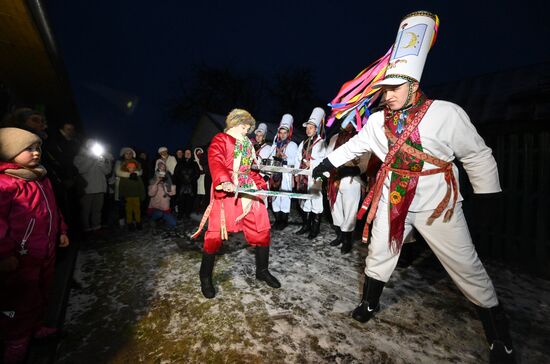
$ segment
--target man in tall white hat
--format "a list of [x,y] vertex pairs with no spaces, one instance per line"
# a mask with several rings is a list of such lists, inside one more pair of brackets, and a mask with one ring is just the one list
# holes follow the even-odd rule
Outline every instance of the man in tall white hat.
[[[295,158],[296,160],[297,147],[296,143],[291,140],[293,127],[293,117],[289,114],[284,114],[280,122],[279,128],[269,155],[271,159],[278,160],[284,165],[290,167],[294,167]],[[272,206],[276,221],[273,230],[283,230],[288,224],[288,220],[291,204],[290,197],[278,196],[272,200]],[[293,187],[293,177],[290,173],[273,174],[269,182],[270,189],[291,192]]]
[[[458,190],[458,170],[453,160],[461,161],[476,194],[494,194],[501,191],[496,163],[491,150],[477,132],[466,113],[459,106],[449,102],[428,99],[419,88],[419,84],[427,54],[434,41],[438,26],[438,17],[428,12],[416,12],[406,16],[401,23],[385,76],[380,82],[374,81],[374,87],[381,88],[384,109],[370,116],[365,126],[356,136],[327,156],[312,174],[317,177],[367,152],[372,152],[383,161],[375,183],[361,207],[363,213],[369,208],[366,227],[373,222],[365,269],[365,278],[361,303],[353,312],[353,318],[361,322],[367,322],[380,307],[379,298],[397,263],[404,239],[413,228],[421,234],[460,290],[477,308],[491,351],[491,362],[515,362],[507,321],[491,281],[475,250],[461,206],[462,198]],[[368,240],[368,231],[364,231],[364,242]]]
[[[352,248],[352,239],[356,224],[356,217],[359,206],[359,202],[361,195],[361,190],[364,184],[360,175],[366,171],[372,153],[367,152],[340,166],[330,177],[328,181],[327,194],[334,226],[337,234],[336,239],[329,243],[332,246],[337,246],[341,244],[341,253],[345,254],[350,252]],[[327,150],[327,155],[345,143],[358,133],[350,122],[343,123],[339,132],[331,137]]]
[[[296,158],[295,165],[302,169],[313,169],[322,161],[326,154],[326,145],[321,132],[324,134],[324,124],[325,112],[321,107],[316,107],[312,112],[307,122],[302,124],[306,129],[306,139],[299,144]],[[300,200],[300,206],[302,213],[302,227],[295,233],[299,235],[309,232],[308,238],[313,239],[319,234],[321,217],[323,212],[322,184],[321,180],[316,182],[311,176],[299,175],[294,177],[298,193],[312,193],[318,196],[309,200]]]

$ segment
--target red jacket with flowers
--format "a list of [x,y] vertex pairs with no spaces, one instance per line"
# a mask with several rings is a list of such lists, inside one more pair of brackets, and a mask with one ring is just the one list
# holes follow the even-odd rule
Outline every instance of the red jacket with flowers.
[[[214,200],[214,204],[209,219],[208,231],[219,231],[220,225],[220,216],[221,204],[223,204],[226,226],[228,232],[234,232],[242,230],[236,222],[236,218],[242,214],[242,204],[238,200],[241,198],[235,198],[235,194],[214,189],[223,182],[233,182],[232,177],[235,145],[236,139],[225,133],[218,133],[213,139],[208,150],[208,162],[210,171],[212,178],[212,196]],[[252,206],[253,206],[249,213],[254,214],[257,231],[263,231],[271,228],[266,208],[262,200],[258,199]],[[249,175],[254,181],[258,189],[267,189],[267,184],[257,171],[251,170]]]
[[5,169],[18,169],[22,167],[12,163],[0,162],[0,259],[10,256],[18,256],[23,244],[29,256],[37,258],[47,258],[54,255],[60,233],[66,233],[67,227],[57,206],[51,184],[47,177],[34,181],[30,181],[4,174]]

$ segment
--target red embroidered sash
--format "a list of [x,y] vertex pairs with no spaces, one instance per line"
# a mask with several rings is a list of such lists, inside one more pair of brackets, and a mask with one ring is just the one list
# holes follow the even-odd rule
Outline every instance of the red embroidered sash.
[[[302,150],[302,158],[300,164],[300,169],[304,169],[308,168],[305,161],[310,161],[315,159],[311,156],[313,148],[318,142],[322,140],[321,138],[317,136],[315,141],[312,144],[310,138],[306,139],[304,142]],[[296,178],[297,184],[296,188],[297,192],[306,193],[308,189],[308,182],[309,176],[305,175],[298,175]]]
[[[420,108],[414,118],[405,127],[403,132],[399,138],[391,135],[387,138],[393,143],[390,147],[385,159],[377,174],[375,183],[364,200],[356,218],[361,219],[368,210],[367,219],[363,233],[363,242],[367,243],[369,232],[369,225],[375,217],[385,180],[389,172],[393,172],[404,175],[417,176],[430,175],[440,173],[444,173],[448,188],[445,196],[434,211],[427,222],[431,224],[434,220],[440,216],[450,200],[451,193],[454,192],[453,205],[445,214],[444,221],[448,221],[452,216],[456,202],[458,193],[457,183],[454,176],[451,162],[446,162],[422,152],[411,146],[404,143],[418,126],[420,122],[429,108],[433,100],[427,100]],[[439,167],[440,168],[424,171],[416,171],[404,170],[392,167],[395,155],[400,149],[404,152]],[[390,248],[392,248],[391,241],[389,241]]]

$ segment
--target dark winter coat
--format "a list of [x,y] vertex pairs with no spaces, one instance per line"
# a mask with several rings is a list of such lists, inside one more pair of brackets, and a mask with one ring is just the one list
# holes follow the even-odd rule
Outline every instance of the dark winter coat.
[[138,197],[141,201],[145,200],[146,195],[145,194],[145,187],[141,178],[141,177],[134,173],[132,177],[126,178],[124,177],[120,178],[119,185],[119,198],[124,199],[130,197]]
[[178,195],[183,194],[196,195],[197,181],[199,177],[200,171],[198,166],[193,159],[186,159],[184,158],[176,165],[173,178],[175,183],[178,190]]

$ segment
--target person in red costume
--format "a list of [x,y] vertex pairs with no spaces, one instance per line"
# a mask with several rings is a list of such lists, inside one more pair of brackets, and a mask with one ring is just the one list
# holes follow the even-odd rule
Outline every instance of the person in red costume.
[[255,248],[256,260],[256,279],[266,282],[270,287],[279,288],[282,284],[268,271],[270,238],[270,223],[266,206],[261,198],[248,195],[237,195],[235,191],[237,187],[243,188],[266,189],[266,181],[256,172],[250,168],[256,160],[253,146],[246,134],[255,127],[255,121],[251,114],[245,110],[239,109],[234,109],[226,116],[226,127],[223,133],[216,134],[212,140],[208,152],[208,162],[212,179],[211,202],[204,214],[199,229],[192,237],[196,238],[209,218],[208,228],[205,234],[201,267],[200,272],[201,291],[206,298],[213,298],[216,294],[212,279],[212,275],[215,259],[215,255],[221,247],[222,241],[228,239],[228,233],[243,231],[246,241]]
[[4,340],[3,362],[7,364],[24,361],[31,337],[43,338],[57,334],[57,328],[45,326],[42,322],[49,292],[53,279],[57,246],[66,247],[70,242],[66,234],[67,228],[56,202],[51,184],[46,175],[46,170],[40,163],[42,141],[38,135],[26,130],[8,127],[0,129],[0,335]]

